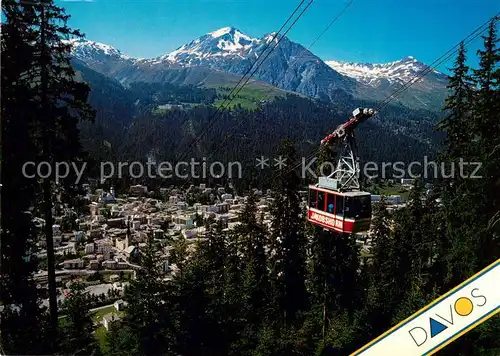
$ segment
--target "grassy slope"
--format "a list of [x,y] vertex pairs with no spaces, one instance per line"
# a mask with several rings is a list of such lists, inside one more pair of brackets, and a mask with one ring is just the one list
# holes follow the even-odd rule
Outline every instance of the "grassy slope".
[[[137,76],[130,78],[131,82],[135,81],[154,82],[160,81],[164,82],[168,82],[179,85],[190,85],[216,89],[218,94],[229,94],[237,84],[239,89],[246,81],[246,83],[229,105],[225,102],[224,107],[229,106],[231,109],[239,104],[244,108],[253,109],[257,108],[261,101],[273,100],[276,96],[283,96],[287,94],[301,95],[297,93],[285,91],[265,82],[251,78],[248,82],[240,75],[201,67],[189,67],[187,68],[168,68],[164,70],[159,74],[146,68],[137,72]],[[125,91],[119,83],[91,69],[76,60],[73,64],[76,72],[76,79],[80,81],[87,81],[92,84],[96,84],[100,85],[107,84],[108,87],[116,86]],[[170,109],[155,109],[152,114],[162,114]],[[214,105],[221,105],[225,99],[217,99]],[[184,106],[196,106],[191,103]],[[235,96],[237,89],[231,97]],[[228,87],[230,90],[223,90]]]
[[[234,99],[232,100],[217,99],[214,106],[224,105],[224,107],[228,107],[232,108],[236,106],[240,105],[244,108],[253,109],[257,108],[260,102],[263,101],[271,100],[277,96],[283,94],[277,90],[273,88],[262,87],[256,86],[245,86],[236,95],[237,90],[229,97]],[[221,90],[222,87],[217,87],[217,94],[228,94],[231,92],[232,88],[228,91]]]
[[391,195],[397,195],[401,196],[402,201],[407,201],[409,193],[409,189],[404,188],[399,184],[396,183],[391,186],[389,186],[385,184],[381,186],[377,185],[369,185],[364,187],[364,191],[372,192],[372,195],[375,189],[378,189],[380,195],[390,196]]
[[[284,96],[287,92],[264,82],[252,79],[251,79],[242,87],[246,80],[245,78],[241,82],[230,98],[235,97],[228,106],[228,100],[224,103],[225,99],[218,99],[215,103],[216,106],[224,104],[224,107],[236,107],[238,104],[245,108],[254,109],[258,106],[261,101],[271,100],[277,96]],[[218,94],[224,94],[228,95],[239,82],[242,76],[226,73],[215,76],[208,76],[202,84],[204,87],[216,89]]]
[[403,192],[402,193],[403,188],[399,185],[395,185],[392,187],[385,186],[383,187],[379,187],[380,193],[382,195],[388,196],[393,195],[400,195],[402,200],[405,201],[407,200],[409,193],[408,189]]
[[[239,105],[244,108],[251,109],[256,109],[261,102],[271,100],[278,96],[284,96],[286,92],[270,85],[264,84],[260,82],[250,82],[241,88],[241,83],[230,97],[233,100],[226,100],[222,98],[216,99],[214,105],[217,107],[221,105],[225,108],[233,108]],[[218,82],[203,87],[216,89],[218,95],[229,95],[237,83]],[[170,109],[155,109],[152,114],[162,114],[168,111]],[[193,107],[197,104],[183,104],[187,106]]]

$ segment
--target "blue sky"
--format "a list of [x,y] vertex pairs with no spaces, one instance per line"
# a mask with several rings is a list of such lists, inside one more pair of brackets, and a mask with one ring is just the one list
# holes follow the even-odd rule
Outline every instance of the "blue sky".
[[[232,26],[253,37],[259,37],[266,33],[278,30],[297,4],[299,0],[96,0],[83,2],[58,0],[58,4],[64,7],[71,16],[70,25],[82,30],[89,39],[109,44],[134,57],[152,57],[164,54],[206,33],[222,27]],[[349,8],[311,50],[322,59],[376,63],[393,61],[409,55],[429,64],[478,26],[500,11],[500,1],[496,0],[355,0]],[[288,38],[307,47],[346,4],[348,0],[315,0],[309,9],[289,33]],[[480,43],[478,39],[470,47],[469,54],[473,54]]]

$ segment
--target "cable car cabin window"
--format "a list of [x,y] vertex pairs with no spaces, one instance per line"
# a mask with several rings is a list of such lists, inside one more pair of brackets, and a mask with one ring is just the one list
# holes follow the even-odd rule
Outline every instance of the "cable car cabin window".
[[327,212],[333,214],[335,211],[335,195],[330,193],[328,194],[327,195]]
[[309,192],[309,207],[312,208],[316,208],[317,200],[317,191],[312,189],[310,189]]
[[321,191],[318,191],[317,200],[317,209],[323,211],[325,211],[325,193]]
[[336,215],[344,216],[344,196],[338,195],[336,197]]
[[345,214],[346,218],[371,218],[371,196],[359,196],[357,197],[346,197]]

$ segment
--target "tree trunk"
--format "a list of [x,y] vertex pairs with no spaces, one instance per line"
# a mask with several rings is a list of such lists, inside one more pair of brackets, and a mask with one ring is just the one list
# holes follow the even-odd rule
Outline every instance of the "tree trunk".
[[53,223],[52,210],[51,189],[50,180],[45,179],[43,183],[44,208],[45,228],[47,256],[48,283],[49,293],[49,308],[51,325],[52,331],[51,335],[55,335],[58,326],[57,305],[57,298],[55,274],[55,261],[53,241],[53,234],[52,227]]
[[327,317],[327,277],[325,273],[324,280],[324,295],[323,308],[322,329],[322,333],[323,343],[325,340],[326,331]]
[[[51,346],[53,350],[56,346],[58,326],[57,303],[57,298],[55,274],[55,262],[53,240],[53,225],[52,208],[51,185],[50,178],[45,178],[43,182],[44,211],[47,257],[47,265],[49,296],[49,305],[51,334]],[[41,9],[41,52],[40,56],[41,68],[41,111],[43,116],[43,156],[45,161],[51,163],[50,146],[50,141],[52,118],[49,112],[47,104],[48,76],[47,67],[50,63],[50,58],[47,59],[48,55],[46,52],[46,29],[47,23],[44,6],[42,4]]]

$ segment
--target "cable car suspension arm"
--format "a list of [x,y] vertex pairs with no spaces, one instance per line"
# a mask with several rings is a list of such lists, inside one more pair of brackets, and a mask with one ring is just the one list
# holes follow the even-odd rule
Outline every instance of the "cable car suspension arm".
[[357,152],[357,147],[354,132],[355,128],[361,123],[376,114],[375,110],[366,108],[364,109],[358,108],[353,111],[353,118],[345,123],[340,125],[330,134],[321,141],[321,145],[329,145],[337,142],[340,149],[335,170],[326,178],[329,180],[336,180],[336,184],[338,191],[353,190],[360,190],[359,177],[359,158]]

